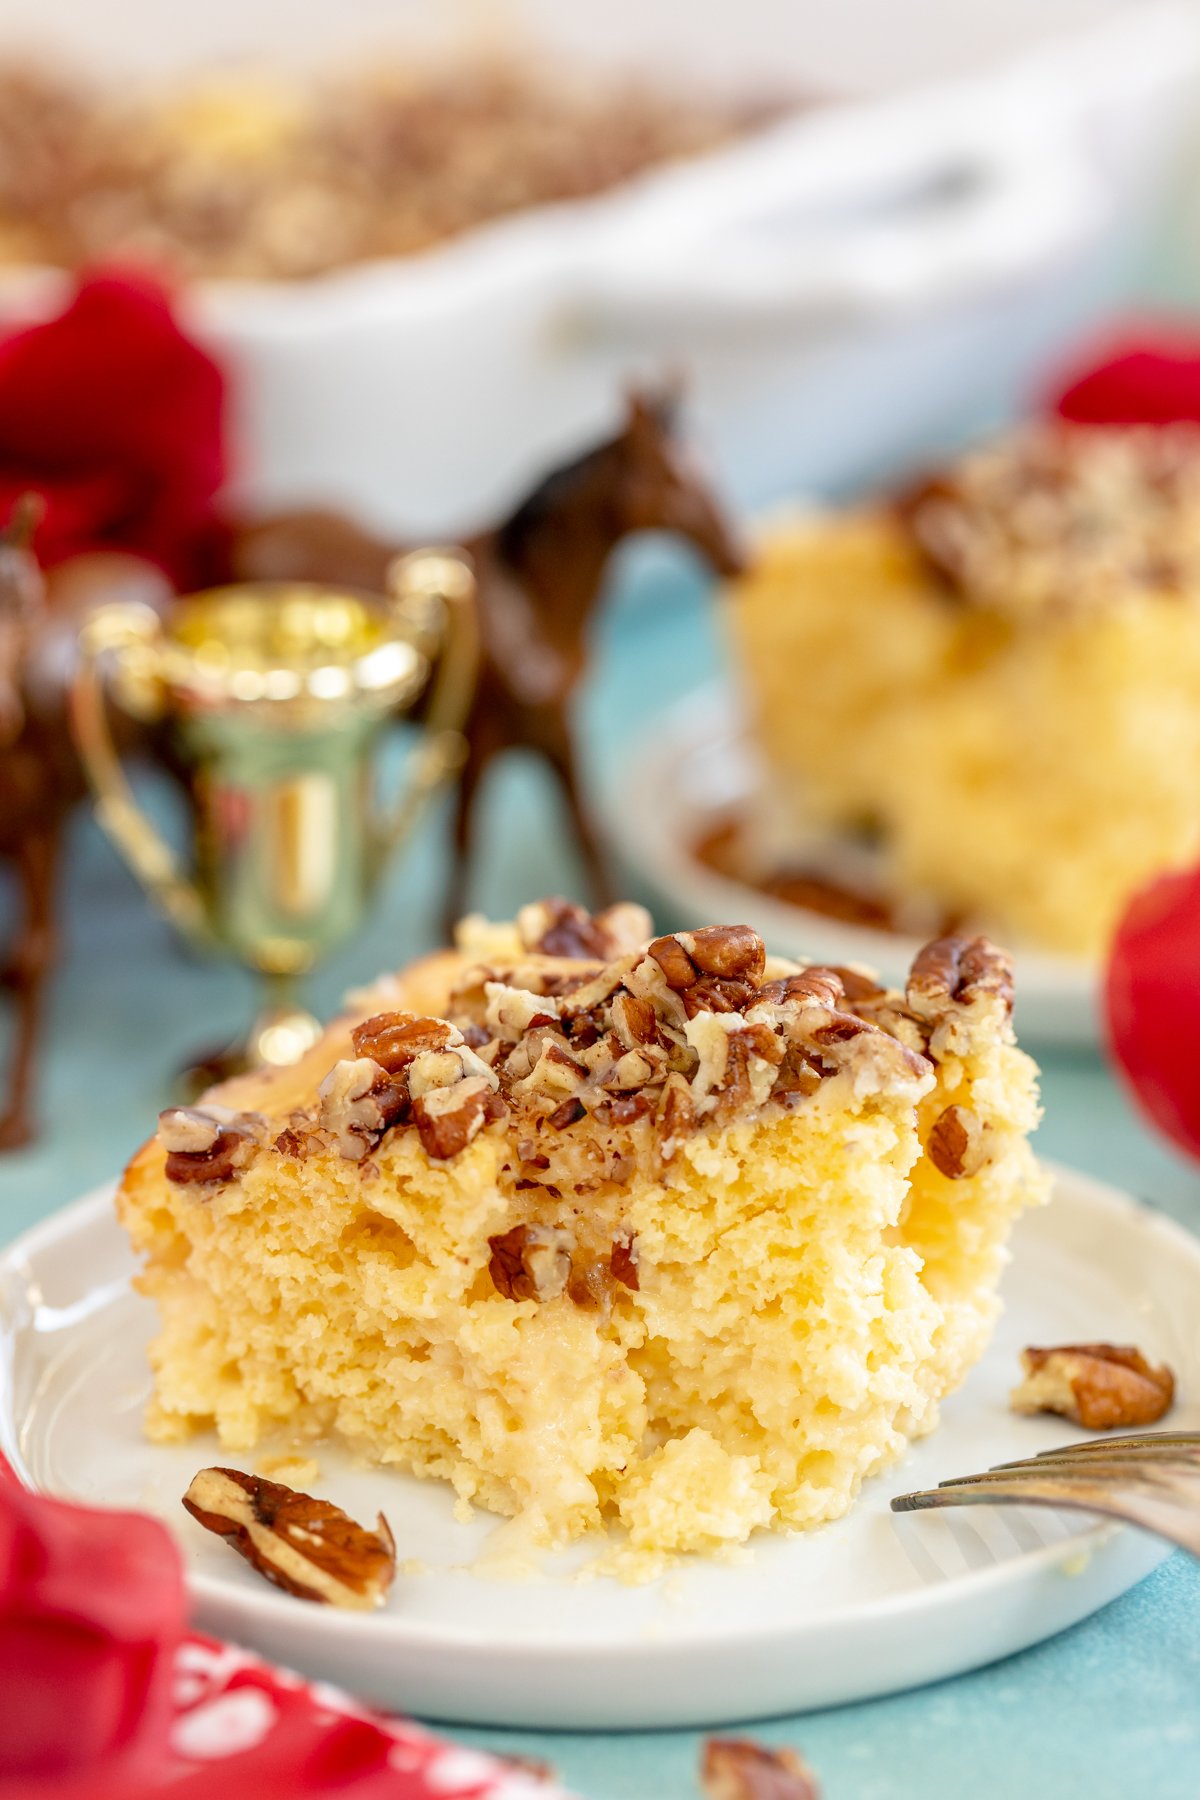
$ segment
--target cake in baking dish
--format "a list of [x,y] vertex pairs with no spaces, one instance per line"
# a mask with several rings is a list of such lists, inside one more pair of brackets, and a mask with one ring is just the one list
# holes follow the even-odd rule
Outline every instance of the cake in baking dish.
[[766,533],[754,568],[733,590],[729,614],[753,725],[769,775],[749,857],[785,862],[830,833],[875,845],[885,890],[1031,945],[1088,956],[1101,953],[1128,896],[1152,874],[1200,855],[1200,426],[1105,428],[1046,425],[1017,431],[970,453],[895,504],[784,521]]
[[1027,1140],[1038,1114],[1034,1065],[1013,1043],[1009,962],[984,939],[934,941],[916,958],[905,994],[885,991],[864,973],[775,961],[747,926],[719,927],[650,939],[647,915],[628,905],[594,917],[561,902],[539,902],[506,927],[467,922],[458,950],[432,956],[364,993],[295,1069],[238,1077],[190,1109],[171,1109],[125,1172],[117,1207],[145,1264],[138,1283],[159,1308],[149,1432],[165,1440],[214,1426],[228,1451],[247,1451],[267,1433],[332,1434],[373,1462],[448,1480],[463,1499],[524,1520],[535,1540],[559,1543],[611,1522],[627,1528],[632,1552],[710,1551],[768,1525],[803,1526],[844,1513],[865,1478],[936,1423],[938,1404],[982,1352],[994,1317],[1010,1224],[1045,1188]]

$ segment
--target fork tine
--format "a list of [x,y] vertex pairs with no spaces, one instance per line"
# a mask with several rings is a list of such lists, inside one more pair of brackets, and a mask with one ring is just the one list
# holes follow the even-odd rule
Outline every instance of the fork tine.
[[1036,1468],[1047,1463],[1085,1468],[1100,1464],[1115,1466],[1154,1466],[1167,1463],[1183,1469],[1200,1467],[1200,1439],[1191,1444],[1165,1438],[1160,1440],[1153,1436],[1150,1441],[1134,1438],[1113,1441],[1095,1440],[1038,1452],[1033,1456],[995,1465],[999,1469]]
[[1200,1558],[1200,1489],[1193,1474],[1182,1486],[1171,1487],[1161,1471],[1131,1473],[1124,1466],[1116,1480],[1081,1469],[1043,1468],[996,1472],[947,1482],[936,1488],[898,1496],[890,1501],[893,1512],[908,1512],[974,1504],[1029,1504],[1095,1513],[1120,1519],[1156,1533]]
[[1193,1489],[1200,1502],[1200,1472],[1193,1463],[1172,1462],[1162,1458],[1139,1460],[1105,1460],[1097,1458],[1065,1459],[1041,1458],[951,1479],[940,1486],[959,1486],[991,1483],[1001,1485],[1021,1478],[1052,1479],[1077,1485],[1103,1483],[1125,1486],[1134,1483],[1155,1490],[1177,1491]]
[[1174,1450],[1200,1452],[1200,1432],[1144,1432],[1118,1436],[1098,1436],[1037,1453],[1039,1458],[1087,1456],[1102,1451],[1144,1450],[1148,1454],[1154,1455]]

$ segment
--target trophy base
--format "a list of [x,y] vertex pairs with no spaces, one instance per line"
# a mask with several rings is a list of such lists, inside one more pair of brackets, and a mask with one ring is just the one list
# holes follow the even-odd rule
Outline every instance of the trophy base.
[[187,1101],[194,1101],[210,1087],[232,1077],[263,1066],[283,1067],[297,1062],[321,1035],[322,1026],[313,1015],[298,1007],[268,1007],[259,1014],[246,1036],[200,1057],[180,1071],[179,1085]]

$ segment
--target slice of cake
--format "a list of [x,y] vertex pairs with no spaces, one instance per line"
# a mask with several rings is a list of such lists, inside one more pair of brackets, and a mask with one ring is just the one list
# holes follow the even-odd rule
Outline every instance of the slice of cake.
[[729,615],[753,726],[769,772],[764,810],[752,833],[756,877],[815,854],[814,833],[857,835],[876,844],[884,891],[935,916],[966,917],[1030,945],[1100,955],[1129,896],[1152,874],[1200,855],[1200,427],[1153,428],[1030,427],[974,451],[893,505],[794,520],[768,531],[750,573],[732,589]]
[[862,973],[775,961],[748,926],[718,927],[653,939],[641,909],[623,906],[594,918],[560,901],[527,907],[514,927],[467,922],[459,951],[432,956],[362,995],[298,1067],[229,1081],[195,1108],[169,1110],[125,1174],[117,1206],[146,1265],[139,1284],[160,1309],[149,1432],[170,1439],[213,1426],[227,1450],[246,1451],[273,1429],[335,1435],[374,1462],[448,1479],[463,1499],[525,1519],[536,1538],[561,1542],[614,1520],[627,1527],[635,1550],[711,1550],[771,1523],[797,1527],[842,1514],[866,1477],[935,1425],[939,1400],[959,1382],[988,1340],[1011,1221],[1046,1191],[1026,1138],[1038,1118],[1034,1064],[1013,1044],[1008,960],[984,940],[942,939],[921,952],[903,996]]

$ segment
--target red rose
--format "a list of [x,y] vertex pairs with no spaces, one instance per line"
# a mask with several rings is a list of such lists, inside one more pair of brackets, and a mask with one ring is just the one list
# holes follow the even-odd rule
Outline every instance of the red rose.
[[214,500],[225,474],[222,426],[224,383],[216,364],[180,332],[163,291],[148,280],[126,275],[97,275],[84,279],[64,314],[0,341],[0,521],[20,494],[33,488],[44,497],[45,514],[34,541],[40,560],[47,568],[78,552],[101,548],[131,551],[159,563],[181,591],[205,584],[218,567],[224,538],[214,514]]

